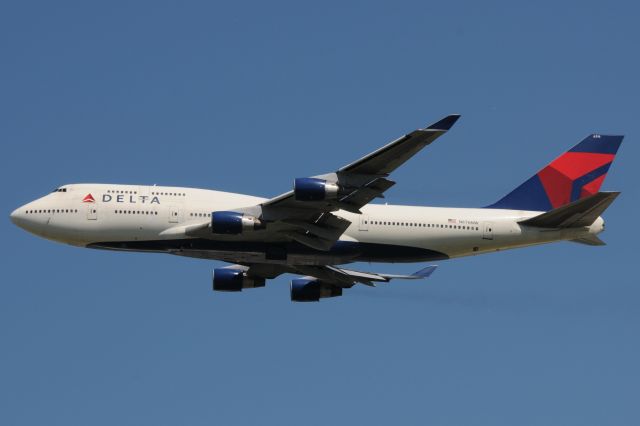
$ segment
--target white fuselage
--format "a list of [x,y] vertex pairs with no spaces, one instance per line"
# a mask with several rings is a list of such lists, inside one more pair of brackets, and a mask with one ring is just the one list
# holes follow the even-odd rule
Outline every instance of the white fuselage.
[[476,208],[444,208],[369,204],[362,208],[362,215],[339,210],[335,214],[353,222],[330,251],[315,250],[299,244],[262,238],[259,230],[236,236],[211,235],[205,239],[185,237],[180,231],[189,225],[206,222],[213,211],[231,210],[263,203],[264,198],[210,190],[189,188],[106,184],[73,184],[64,186],[54,192],[21,207],[11,214],[12,221],[29,232],[47,239],[79,246],[123,250],[160,252],[241,263],[338,264],[361,260],[387,262],[411,262],[459,257],[562,240],[570,240],[601,232],[605,226],[601,217],[589,227],[559,230],[528,227],[517,223],[542,212]]

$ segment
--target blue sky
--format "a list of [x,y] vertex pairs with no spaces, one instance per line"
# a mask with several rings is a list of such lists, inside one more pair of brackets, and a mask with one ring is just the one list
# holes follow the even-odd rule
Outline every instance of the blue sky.
[[[3,146],[0,173],[4,183],[0,295],[0,423],[10,425],[272,424],[633,425],[640,423],[638,394],[640,313],[637,271],[638,152],[638,7],[632,2],[418,2],[217,2],[5,2],[0,8],[0,136]],[[212,293],[209,275],[218,263],[160,255],[128,254],[78,249],[38,239],[11,225],[7,216],[15,208],[67,182],[97,182],[182,185],[270,196],[289,190],[293,178],[331,171],[399,136],[451,113],[463,114],[455,128],[396,172],[386,201],[399,204],[481,206],[493,202],[590,132],[627,135],[603,188],[623,192],[607,213],[606,247],[594,248],[567,243],[444,262],[428,282],[398,282],[377,289],[353,288],[344,297],[315,304],[289,303],[287,276],[263,288],[236,294]],[[355,265],[378,272],[412,272],[423,265]]]

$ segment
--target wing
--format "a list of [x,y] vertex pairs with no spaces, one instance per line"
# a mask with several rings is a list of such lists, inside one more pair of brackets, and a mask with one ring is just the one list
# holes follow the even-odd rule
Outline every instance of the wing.
[[341,269],[330,266],[308,267],[315,275],[298,278],[291,281],[291,300],[298,302],[316,302],[323,298],[341,296],[345,288],[349,288],[358,283],[375,286],[374,282],[387,282],[394,278],[413,279],[419,279],[429,277],[437,266],[430,266],[410,275],[396,275],[378,274]]
[[301,273],[310,275],[305,278],[314,278],[319,280],[326,284],[342,288],[349,288],[358,283],[364,284],[370,286],[375,286],[375,282],[388,282],[393,279],[406,279],[410,280],[428,278],[435,270],[438,265],[432,265],[424,268],[410,275],[404,275],[388,274],[364,272],[334,267],[329,265],[321,266],[296,266],[292,267]]
[[[378,197],[382,198],[385,191],[396,183],[387,178],[391,173],[426,146],[448,131],[459,118],[459,115],[450,115],[423,129],[416,130],[345,166],[332,173],[317,176],[295,179],[293,190],[254,206],[240,208],[230,211],[212,213],[212,221],[178,226],[167,230],[162,234],[177,236],[181,235],[205,238],[218,238],[218,234],[240,234],[245,226],[254,231],[255,239],[270,242],[295,241],[315,249],[325,251],[330,249],[350,225],[350,221],[335,214],[339,210],[360,214],[360,208]],[[215,228],[217,217],[234,228],[233,232],[217,232]]]
[[341,296],[344,288],[350,288],[359,283],[374,287],[376,282],[388,282],[393,279],[422,279],[430,276],[438,266],[433,265],[422,269],[411,275],[402,275],[371,273],[337,268],[332,266],[300,266],[261,264],[253,264],[243,265],[237,264],[214,269],[213,282],[213,291],[232,291],[237,292],[247,288],[264,287],[266,279],[274,278],[286,272],[293,273],[297,272],[314,274],[309,276],[299,277],[292,280],[290,288],[292,301],[303,302],[318,301],[323,298]]
[[338,196],[316,200],[303,197],[296,193],[295,189],[265,202],[261,206],[270,208],[319,209],[326,211],[334,211],[340,209],[353,212],[360,213],[359,208],[367,204],[396,183],[385,178],[391,173],[426,146],[448,131],[459,118],[459,115],[450,115],[424,129],[418,129],[339,169],[334,173],[308,178],[297,179],[298,183],[310,185],[317,182],[308,179],[324,180],[339,187]]
[[361,208],[377,197],[383,198],[383,193],[396,183],[386,178],[392,172],[429,144],[448,131],[461,116],[450,115],[423,129],[416,130],[345,166],[332,173],[306,178],[295,179],[294,189],[261,204],[255,208],[243,209],[246,213],[254,215],[268,224],[268,229],[285,237],[319,250],[329,250],[349,226],[351,222],[334,214],[337,209],[359,214]]

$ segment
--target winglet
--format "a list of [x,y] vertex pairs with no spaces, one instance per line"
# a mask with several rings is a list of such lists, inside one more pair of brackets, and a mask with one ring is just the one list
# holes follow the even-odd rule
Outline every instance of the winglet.
[[431,125],[426,128],[428,130],[439,130],[448,131],[456,122],[460,118],[460,114],[452,114]]
[[427,267],[426,267],[412,274],[413,277],[420,278],[426,278],[430,276],[436,269],[438,265],[432,265]]

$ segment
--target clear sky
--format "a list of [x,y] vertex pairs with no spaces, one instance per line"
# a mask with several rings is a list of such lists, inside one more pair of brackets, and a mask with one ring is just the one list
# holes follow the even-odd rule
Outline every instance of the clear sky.
[[[640,289],[638,283],[639,135],[640,62],[638,51],[640,8],[633,2],[293,2],[3,2],[0,9],[0,174],[3,184],[0,257],[0,425],[249,425],[253,424],[640,425]],[[221,263],[152,254],[131,254],[79,249],[38,239],[11,225],[8,215],[15,208],[65,183],[92,182],[180,185],[272,196],[290,189],[293,178],[331,171],[414,129],[452,113],[463,114],[454,129],[397,171],[386,201],[398,204],[480,206],[493,202],[592,131],[627,135],[602,189],[623,191],[607,213],[606,248],[566,243],[443,262],[430,280],[351,289],[344,297],[313,304],[292,304],[288,298],[289,275],[270,282],[266,288],[234,294],[212,293],[210,271]],[[377,272],[410,273],[425,265],[354,265]]]

